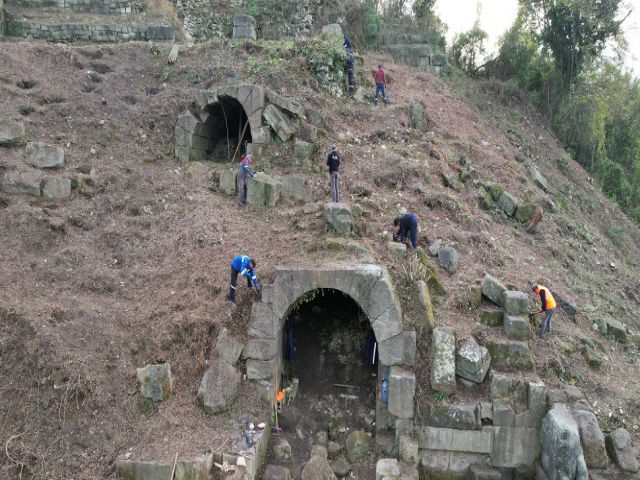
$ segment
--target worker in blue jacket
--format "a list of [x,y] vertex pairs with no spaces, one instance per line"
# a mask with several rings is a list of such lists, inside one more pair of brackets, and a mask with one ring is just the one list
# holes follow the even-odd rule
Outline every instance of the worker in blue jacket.
[[245,276],[247,279],[247,284],[248,288],[252,288],[252,282],[255,287],[258,294],[262,292],[256,275],[254,269],[256,265],[255,260],[247,256],[242,255],[238,255],[231,261],[231,281],[228,299],[235,304],[235,297],[238,275]]
[[394,235],[393,240],[398,241],[405,244],[409,238],[411,245],[414,249],[417,247],[417,239],[418,221],[416,215],[412,213],[408,213],[400,217],[396,217],[394,220],[394,226],[399,227],[398,232]]

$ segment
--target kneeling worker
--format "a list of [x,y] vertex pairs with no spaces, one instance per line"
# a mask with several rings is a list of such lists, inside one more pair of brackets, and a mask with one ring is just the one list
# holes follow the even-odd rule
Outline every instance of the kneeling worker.
[[231,261],[231,280],[228,298],[229,301],[235,303],[235,299],[236,287],[238,275],[245,276],[247,279],[247,284],[248,288],[252,288],[252,281],[258,294],[260,293],[261,289],[256,275],[254,271],[256,264],[255,260],[243,255],[238,255]]
[[408,237],[410,238],[411,244],[414,249],[417,247],[417,237],[418,221],[416,215],[412,213],[408,213],[400,217],[396,217],[394,220],[394,226],[400,226],[397,234],[393,236],[394,241],[398,241],[404,243],[406,243]]

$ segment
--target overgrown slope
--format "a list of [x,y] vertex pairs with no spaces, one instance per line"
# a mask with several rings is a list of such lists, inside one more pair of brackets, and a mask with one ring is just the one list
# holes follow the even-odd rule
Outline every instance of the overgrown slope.
[[[578,382],[597,405],[602,425],[637,424],[640,411],[637,354],[634,344],[623,346],[590,330],[592,323],[609,316],[623,321],[635,332],[640,328],[639,233],[595,187],[532,113],[500,85],[441,80],[386,61],[392,80],[388,108],[350,101],[337,102],[320,90],[308,70],[307,58],[288,43],[231,45],[222,41],[182,50],[176,67],[164,65],[170,47],[135,44],[85,48],[6,42],[0,52],[0,110],[3,116],[25,122],[29,139],[66,147],[65,175],[96,169],[97,186],[62,202],[0,195],[0,375],[0,439],[10,453],[0,460],[1,475],[11,478],[21,471],[35,478],[114,478],[114,459],[132,449],[138,455],[171,455],[215,447],[225,429],[234,428],[228,417],[207,417],[195,406],[195,396],[215,332],[224,324],[242,332],[253,297],[242,289],[240,306],[231,312],[225,301],[230,258],[241,252],[258,258],[258,275],[267,283],[278,264],[316,262],[315,243],[328,234],[322,214],[305,214],[301,206],[284,206],[269,210],[237,209],[234,199],[217,192],[216,175],[226,164],[180,166],[173,157],[173,132],[177,116],[185,111],[201,87],[215,89],[229,83],[256,82],[301,101],[326,119],[318,154],[308,163],[296,162],[291,144],[274,143],[256,163],[270,173],[307,175],[321,201],[329,197],[324,154],[335,142],[344,156],[342,186],[347,202],[361,204],[365,213],[358,237],[393,274],[409,321],[416,321],[412,288],[404,280],[402,263],[388,253],[386,243],[393,219],[402,206],[420,215],[423,247],[438,239],[461,252],[460,268],[453,275],[437,270],[448,293],[436,306],[436,321],[456,327],[460,335],[482,332],[466,298],[486,270],[524,291],[533,277],[574,300],[579,310],[575,325],[559,314],[552,339],[532,342],[539,374],[547,383]],[[482,210],[478,201],[480,183],[495,182],[518,197],[544,206],[544,219],[534,235],[496,209]],[[177,386],[173,399],[152,410],[136,393],[135,368],[160,360],[170,360]],[[601,371],[592,370],[579,352],[567,356],[558,340],[574,344],[578,334],[596,338],[603,345],[605,361]],[[532,159],[550,182],[550,194],[539,190],[515,155],[519,153]],[[419,401],[427,401],[426,332],[419,341]],[[447,168],[470,173],[459,193],[443,185],[439,174]],[[410,107],[425,104],[430,135],[411,130]],[[20,148],[0,151],[0,171],[24,168]],[[260,407],[246,383],[245,402],[236,409]],[[110,67],[97,77],[86,74],[97,62]],[[371,69],[381,59],[365,56],[365,69]],[[25,78],[37,81],[29,90],[17,85]]]

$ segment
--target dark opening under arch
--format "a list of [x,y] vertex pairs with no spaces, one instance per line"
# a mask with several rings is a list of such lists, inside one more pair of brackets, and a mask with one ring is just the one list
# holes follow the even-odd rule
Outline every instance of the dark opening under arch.
[[[375,436],[377,368],[377,354],[374,334],[369,320],[356,301],[341,291],[329,288],[320,288],[305,293],[286,317],[283,334],[284,375],[286,384],[291,385],[294,379],[298,380],[296,398],[291,404],[284,407],[281,414],[285,433],[292,447],[294,458],[309,458],[310,443],[296,440],[296,436],[326,431],[330,438],[344,445],[347,437],[354,430],[365,431]],[[299,472],[294,467],[293,478],[299,478]],[[367,475],[361,478],[371,478]]]
[[247,144],[252,142],[252,133],[248,117],[241,103],[235,98],[228,96],[219,96],[218,101],[206,107],[205,111],[208,115],[205,123],[205,135],[208,139],[206,152],[208,160],[217,161],[230,161],[236,154],[236,159],[245,152]]

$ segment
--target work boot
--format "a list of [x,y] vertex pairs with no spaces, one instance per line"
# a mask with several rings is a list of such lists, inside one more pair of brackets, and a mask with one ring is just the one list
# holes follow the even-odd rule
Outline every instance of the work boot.
[[232,287],[230,287],[228,297],[227,295],[227,299],[232,303],[235,303],[235,289]]

